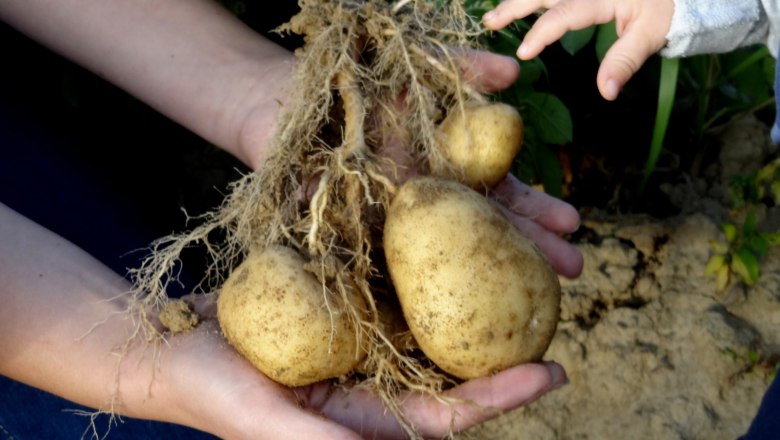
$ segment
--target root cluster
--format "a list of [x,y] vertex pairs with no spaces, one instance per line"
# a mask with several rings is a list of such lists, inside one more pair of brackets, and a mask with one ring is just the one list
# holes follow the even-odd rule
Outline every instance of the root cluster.
[[[453,381],[416,352],[413,339],[405,328],[381,257],[381,235],[385,212],[402,174],[412,171],[426,173],[432,156],[437,155],[436,126],[449,111],[483,98],[462,81],[459,53],[471,49],[479,28],[458,2],[413,0],[300,0],[301,11],[278,31],[303,34],[305,45],[296,52],[298,60],[294,89],[280,119],[269,159],[261,168],[235,182],[221,207],[204,215],[200,227],[156,240],[149,257],[133,273],[136,283],[134,310],[139,311],[140,323],[151,337],[158,334],[145,313],[160,309],[167,301],[166,286],[175,281],[181,252],[189,246],[204,246],[212,262],[199,287],[204,291],[218,291],[223,279],[251,250],[277,244],[295,249],[308,260],[307,269],[322,282],[324,294],[345,301],[368,357],[352,379],[376,392],[414,437],[413,428],[404,423],[397,396],[404,390],[420,391],[438,398]],[[364,299],[359,307],[348,300],[356,292]]]

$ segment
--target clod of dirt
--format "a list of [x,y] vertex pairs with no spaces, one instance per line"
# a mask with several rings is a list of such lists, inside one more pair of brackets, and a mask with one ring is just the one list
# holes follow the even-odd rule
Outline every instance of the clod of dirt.
[[168,302],[159,313],[159,319],[162,325],[174,334],[186,332],[197,326],[200,321],[200,317],[194,310],[193,306],[189,303],[180,299],[176,299]]

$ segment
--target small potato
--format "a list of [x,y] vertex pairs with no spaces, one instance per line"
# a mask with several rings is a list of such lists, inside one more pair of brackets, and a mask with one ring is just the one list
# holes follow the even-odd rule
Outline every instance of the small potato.
[[514,107],[500,102],[491,104],[467,107],[462,111],[455,107],[439,126],[439,148],[444,161],[433,159],[431,165],[433,174],[458,180],[473,188],[493,187],[503,180],[509,171],[523,141],[523,120]]
[[399,189],[387,213],[383,239],[388,268],[410,330],[426,356],[444,370],[457,377],[467,379],[485,376],[522,363],[540,360],[554,335],[560,312],[560,287],[557,275],[532,241],[523,236],[498,209],[483,196],[459,183],[431,177],[411,179]]
[[253,252],[227,279],[218,298],[218,318],[225,338],[258,369],[275,381],[288,386],[303,386],[329,378],[341,376],[355,369],[365,354],[360,346],[355,326],[337,299],[329,297],[327,305],[322,284],[310,273],[304,270],[304,260],[293,250],[279,246],[271,246],[259,252]]

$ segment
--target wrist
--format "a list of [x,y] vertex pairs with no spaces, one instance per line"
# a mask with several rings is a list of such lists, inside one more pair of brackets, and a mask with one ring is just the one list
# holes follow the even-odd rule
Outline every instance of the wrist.
[[283,112],[293,85],[293,70],[295,58],[292,53],[277,46],[267,48],[262,57],[254,58],[254,66],[246,70],[246,87],[237,102],[230,126],[234,129],[228,143],[224,148],[252,169],[258,168],[268,156],[271,147],[270,142],[276,133],[280,114]]

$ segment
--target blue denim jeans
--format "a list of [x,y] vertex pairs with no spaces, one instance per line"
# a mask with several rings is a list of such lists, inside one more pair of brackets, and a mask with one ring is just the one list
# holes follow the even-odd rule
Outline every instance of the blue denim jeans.
[[100,415],[92,422],[89,416],[95,410],[87,408],[0,376],[0,440],[72,440],[101,438],[108,433],[107,440],[213,440],[217,438],[199,431],[172,424],[127,418],[116,419],[112,422],[107,415]]
[[759,409],[747,433],[740,439],[745,440],[769,440],[780,439],[780,376],[776,376],[766,393]]

